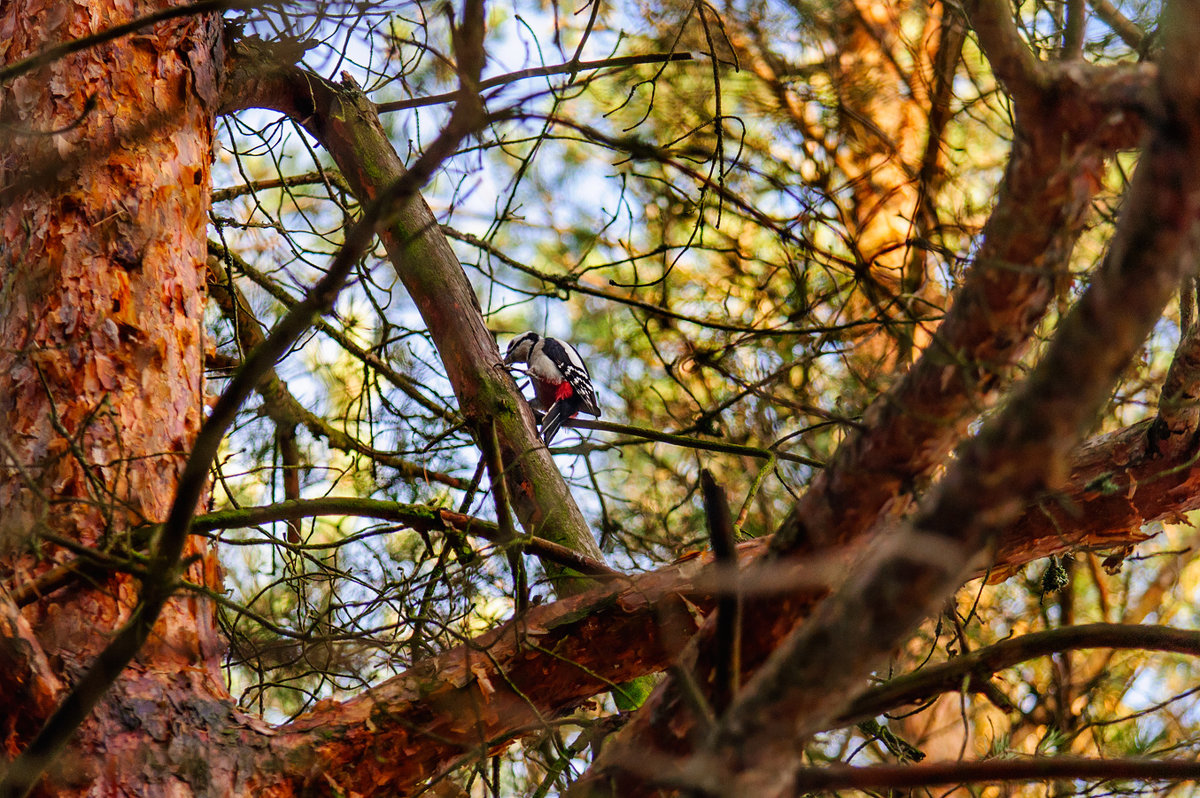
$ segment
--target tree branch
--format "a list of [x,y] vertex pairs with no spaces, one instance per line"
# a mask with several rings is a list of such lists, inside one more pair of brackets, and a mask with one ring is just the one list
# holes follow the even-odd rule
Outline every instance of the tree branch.
[[1146,39],[1146,34],[1139,26],[1123,15],[1115,5],[1108,0],[1088,0],[1088,4],[1093,8],[1099,18],[1105,22],[1124,42],[1136,51],[1141,53]]
[[1006,0],[968,0],[963,4],[972,27],[996,77],[1000,80],[1018,112],[1031,111],[1041,103],[1046,81],[1045,69],[1022,39],[1014,19],[1012,5]]
[[996,532],[1018,516],[1022,505],[1046,488],[1065,483],[1068,450],[1106,401],[1113,385],[1155,323],[1189,263],[1189,234],[1200,213],[1200,137],[1190,133],[1200,128],[1200,7],[1177,2],[1168,4],[1163,29],[1170,32],[1161,79],[1169,115],[1160,121],[1138,166],[1125,211],[1105,263],[1055,335],[1045,356],[1004,409],[965,447],[911,529],[890,537],[856,570],[855,577],[773,653],[736,701],[716,738],[722,746],[755,751],[759,763],[771,762],[772,775],[760,770],[749,779],[767,778],[772,793],[779,788],[780,736],[790,744],[828,726],[848,696],[859,692],[868,673],[904,636],[968,578],[971,566]]
[[[548,450],[538,437],[532,413],[503,366],[492,335],[485,327],[474,291],[427,204],[414,201],[395,223],[380,233],[391,262],[427,324],[472,435],[479,442],[495,423],[513,507],[525,532],[562,544],[595,561],[603,557]],[[237,97],[227,97],[225,108],[256,106],[282,111],[303,125],[326,147],[361,201],[369,201],[405,169],[374,114],[372,105],[364,102],[356,115],[342,111],[351,100],[334,85],[294,68],[274,62],[269,54],[245,49],[235,54],[230,85],[238,86]],[[558,589],[577,589],[585,583],[568,577],[558,583]]]
[[[397,371],[379,356],[359,346],[343,331],[323,319],[318,319],[313,323],[317,329],[363,363],[369,366],[402,392],[432,414],[454,426],[462,421],[452,409],[425,395],[420,384],[413,378]],[[297,303],[297,299],[284,290],[267,276],[239,256],[219,243],[210,239],[208,243],[209,254],[217,257],[220,261],[232,263],[240,272],[265,291],[286,308],[291,308]]]
[[1135,649],[1146,651],[1161,651],[1200,656],[1200,632],[1156,626],[1096,623],[1084,625],[1058,628],[1007,639],[952,659],[944,663],[895,678],[860,695],[837,720],[839,724],[848,725],[945,692],[975,690],[995,673],[1025,661],[1063,651],[1094,648]]
[[[303,773],[295,778],[301,790],[310,778],[322,783],[326,773],[344,788],[372,795],[383,785],[392,792],[401,791],[441,771],[467,753],[500,752],[517,733],[543,728],[548,720],[572,710],[597,693],[613,689],[629,679],[665,667],[696,628],[693,615],[681,603],[679,593],[699,577],[709,560],[699,558],[600,587],[547,605],[536,606],[494,630],[422,663],[346,702],[314,710],[281,729],[270,745],[279,760],[298,763]],[[709,607],[712,601],[694,592],[688,595],[692,607]],[[397,752],[395,756],[372,755],[384,751]]]
[[[573,60],[560,64],[526,69],[487,78],[479,82],[479,91],[510,84],[525,79],[586,71],[605,69],[617,69],[646,64],[657,64],[693,60],[693,54],[685,52],[622,56],[590,61]],[[451,102],[455,96],[455,91],[447,93],[377,104],[377,110],[379,114]]]
[[619,572],[600,561],[590,559],[554,542],[533,536],[519,538],[515,541],[506,541],[495,523],[442,508],[352,497],[322,497],[322,498],[283,502],[264,506],[224,510],[196,517],[192,527],[196,533],[323,516],[352,516],[401,523],[412,529],[476,536],[497,544],[508,544],[551,563],[595,576],[620,576]]

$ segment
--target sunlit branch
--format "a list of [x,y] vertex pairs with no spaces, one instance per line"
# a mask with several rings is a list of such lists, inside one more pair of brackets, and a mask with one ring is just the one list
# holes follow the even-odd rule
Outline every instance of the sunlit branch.
[[[436,482],[461,490],[468,486],[469,481],[433,470],[388,452],[380,451],[321,418],[303,406],[291,393],[272,367],[265,373],[255,389],[262,399],[264,412],[279,428],[294,430],[296,426],[303,426],[315,437],[325,439],[332,448],[345,452],[362,455],[381,465],[394,469],[405,478]],[[231,283],[219,259],[210,255],[208,260],[210,293],[232,324],[243,351],[252,351],[263,339],[259,321],[249,312],[249,305],[236,285]]]
[[[370,367],[429,412],[452,424],[459,424],[461,420],[453,409],[425,395],[420,384],[412,378],[397,371],[379,356],[355,343],[345,332],[323,319],[316,319],[314,327],[337,343],[349,353]],[[265,291],[286,308],[293,308],[299,301],[266,275],[250,264],[243,258],[215,241],[209,240],[208,245],[209,253],[216,256],[223,261],[227,260],[236,266],[237,270]]]
[[483,251],[512,268],[534,277],[560,290],[567,296],[574,292],[603,299],[638,309],[657,317],[668,318],[693,324],[704,328],[760,336],[812,336],[870,327],[878,324],[877,319],[857,319],[837,324],[796,327],[757,327],[731,323],[720,318],[703,318],[689,315],[628,295],[600,288],[572,274],[555,274],[538,269],[509,256],[498,247],[474,235],[443,225],[442,229],[448,237],[462,241]]
[[319,172],[315,171],[300,174],[260,180],[248,184],[213,190],[212,199],[213,203],[227,201],[255,192],[308,185],[319,185],[330,184],[348,193],[351,189],[338,169],[330,168]]

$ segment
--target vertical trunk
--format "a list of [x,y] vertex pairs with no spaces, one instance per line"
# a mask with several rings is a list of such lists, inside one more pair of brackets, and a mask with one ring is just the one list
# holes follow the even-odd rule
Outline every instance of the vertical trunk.
[[[221,55],[219,19],[212,15],[169,20],[60,59],[0,85],[0,153],[0,388],[0,576],[7,587],[26,585],[70,553],[62,544],[120,551],[134,526],[162,520],[174,493],[179,472],[202,420],[202,327],[206,212],[209,193],[213,117]],[[156,773],[146,753],[159,742],[157,757],[166,756],[174,705],[220,700],[219,647],[211,604],[183,594],[164,610],[151,641],[83,729],[60,764],[51,793],[106,790],[120,783],[132,794],[157,795],[180,763]],[[112,573],[47,594],[23,610],[27,643],[46,653],[48,670],[67,685],[88,665],[137,602],[138,586],[132,575]],[[30,0],[0,4],[0,59],[10,65],[58,43],[80,39],[172,4],[156,2]],[[45,695],[58,691],[43,671],[38,705],[7,705],[0,726],[8,752],[20,750],[45,713]],[[193,544],[188,579],[215,587],[219,578],[216,561],[203,544]]]

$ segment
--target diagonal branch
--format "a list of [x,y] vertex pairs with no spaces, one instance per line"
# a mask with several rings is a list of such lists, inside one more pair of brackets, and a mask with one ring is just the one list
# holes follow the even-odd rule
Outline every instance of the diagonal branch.
[[1146,33],[1138,25],[1128,18],[1109,0],[1088,0],[1089,5],[1093,8],[1097,16],[1115,32],[1125,43],[1136,51],[1141,53],[1147,39]]
[[[347,333],[323,319],[314,321],[314,327],[356,358],[379,374],[394,386],[433,415],[452,425],[457,424],[461,421],[454,412],[443,404],[425,395],[417,381],[408,375],[398,372],[380,356],[359,346]],[[208,243],[209,253],[223,262],[229,262],[236,266],[238,271],[265,291],[286,308],[293,308],[297,300],[268,277],[233,251],[210,239]]]
[[771,794],[788,786],[778,777],[781,736],[788,745],[830,725],[848,694],[859,693],[869,672],[917,624],[968,578],[972,566],[996,533],[1020,514],[1021,506],[1046,489],[1065,483],[1068,451],[1107,400],[1113,385],[1154,325],[1190,262],[1189,234],[1200,213],[1200,134],[1200,81],[1200,7],[1177,2],[1168,4],[1163,26],[1170,34],[1160,78],[1168,116],[1159,121],[1135,174],[1126,209],[1104,265],[1060,327],[1045,356],[1002,413],[990,421],[963,450],[936,493],[911,526],[874,551],[847,584],[773,654],[732,707],[716,739],[722,747],[755,752],[758,760],[776,771],[751,773],[749,783],[761,783]]
[[1047,80],[1046,69],[1023,40],[1014,18],[1012,6],[1008,0],[968,0],[963,4],[973,29],[994,73],[1012,100],[1018,116],[1041,105]]
[[[477,442],[495,426],[513,508],[526,533],[552,540],[596,560],[603,559],[588,527],[557,467],[536,433],[533,415],[502,364],[492,335],[485,326],[475,293],[428,206],[423,201],[411,203],[394,223],[380,233],[392,264],[427,324],[467,424]],[[237,98],[226,98],[226,109],[250,104],[283,112],[304,126],[328,150],[361,201],[369,202],[405,169],[365,97],[359,102],[328,81],[271,60],[270,54],[246,46],[234,54],[230,86],[238,86]],[[556,575],[559,591],[579,589],[587,583],[568,574]],[[356,101],[359,105],[354,113],[346,112]]]

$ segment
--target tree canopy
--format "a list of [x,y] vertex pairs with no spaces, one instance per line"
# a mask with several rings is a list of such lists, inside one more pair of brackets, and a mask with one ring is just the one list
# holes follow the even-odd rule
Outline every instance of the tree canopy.
[[[815,0],[651,3],[197,2],[82,2],[0,7],[0,556],[0,687],[14,699],[0,721],[7,756],[0,795],[125,789],[134,794],[761,795],[1011,784],[1021,794],[1170,791],[1200,777],[1194,509],[1200,508],[1200,338],[1196,272],[1200,189],[1200,8],[1186,0]],[[523,375],[500,362],[507,341],[527,329],[573,342],[589,366],[603,416],[573,418],[546,448]]]

